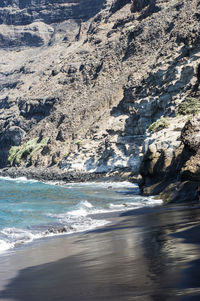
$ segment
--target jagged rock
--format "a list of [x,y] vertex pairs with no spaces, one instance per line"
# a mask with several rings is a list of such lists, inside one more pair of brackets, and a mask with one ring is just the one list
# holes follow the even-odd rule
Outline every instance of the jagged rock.
[[13,1],[1,1],[0,6],[0,47],[7,48],[12,48],[28,46],[31,47],[37,47],[63,41],[67,42],[74,41],[79,31],[81,21],[86,21],[96,14],[102,7],[105,1],[106,0],[93,0],[75,1],[66,0],[62,1],[56,0],[46,1],[40,0],[24,1],[26,0],[18,1],[11,0]]
[[191,152],[191,157],[186,162],[183,166],[181,170],[181,176],[183,180],[188,180],[197,181],[197,183],[200,179],[200,112],[199,114],[190,119],[185,125],[182,131],[181,137],[184,144],[187,150]]
[[[49,137],[48,146],[38,152],[31,161],[32,166],[51,168],[52,163],[61,172],[85,174],[127,172],[137,177],[140,169],[146,182],[154,182],[164,175],[172,175],[174,170],[179,172],[188,159],[186,155],[180,158],[182,151],[180,136],[182,123],[178,122],[176,128],[148,135],[148,127],[162,116],[175,120],[178,105],[189,96],[198,97],[200,56],[199,49],[199,35],[200,25],[198,16],[200,9],[197,1],[143,1],[98,0],[54,1],[39,0],[23,1],[3,1],[0,5],[0,87],[1,91],[0,110],[0,134],[3,142],[6,138],[8,133],[13,126],[22,129],[21,144],[33,139]],[[17,143],[14,138],[6,149],[0,149],[0,166],[4,167],[8,164],[7,160],[9,148]],[[23,167],[28,163],[22,159]],[[146,161],[147,165],[139,166]]]
[[194,181],[199,182],[200,178],[200,155],[199,153],[194,156],[191,156],[189,160],[184,164],[181,170],[181,177],[183,181],[185,180],[190,181]]
[[155,7],[156,1],[157,0],[133,0],[132,3],[131,8],[131,12],[135,13],[136,12],[140,12],[140,11],[148,6]]
[[140,171],[143,177],[143,185],[147,185],[149,186],[161,181],[165,181],[169,178],[172,178],[179,173],[181,168],[183,145],[181,144],[181,140],[180,136],[181,132],[181,128],[184,124],[185,118],[175,117],[177,118],[169,118],[168,122],[169,126],[159,131],[148,135],[150,136],[146,138],[144,148],[144,156],[140,167]]
[[47,24],[55,23],[59,23],[65,20],[72,19],[81,19],[83,20],[88,19],[95,15],[102,7],[106,0],[73,0],[75,1],[67,0],[60,1],[58,0],[29,0],[31,1],[22,0],[18,1],[12,0],[5,1],[3,0],[0,4],[0,24],[17,25],[26,25],[31,23],[35,20],[43,20]]
[[115,0],[112,5],[110,10],[113,14],[114,13],[124,7],[126,4],[131,3],[131,0]]
[[[168,140],[162,129],[160,133],[164,134],[162,138],[156,134],[156,139],[152,140],[152,136],[148,141],[147,150],[144,156],[141,166],[141,171],[143,178],[141,186],[145,194],[158,194],[166,201],[194,200],[196,197],[195,190],[195,186],[200,180],[200,114],[190,118],[184,125],[180,125],[180,117],[177,123],[180,126],[179,131],[177,131],[179,143],[175,146],[175,140],[169,128],[167,131]],[[165,143],[168,142],[168,146],[165,144],[158,148],[160,144],[159,140],[165,138]],[[182,121],[183,124],[184,117]],[[188,191],[189,188],[190,194]]]
[[191,150],[197,153],[200,151],[200,112],[199,114],[188,120],[188,121],[185,125],[181,133],[181,138],[185,146],[186,146]]

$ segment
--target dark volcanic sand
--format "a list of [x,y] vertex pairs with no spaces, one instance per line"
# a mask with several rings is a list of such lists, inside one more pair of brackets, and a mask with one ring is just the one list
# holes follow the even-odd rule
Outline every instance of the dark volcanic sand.
[[0,300],[37,301],[82,301],[86,300],[91,301],[102,300],[127,301],[132,300],[153,301],[178,300],[187,301],[200,300],[200,212],[199,203],[188,206],[171,205],[166,207],[134,211],[114,219],[114,224],[89,233],[47,240],[24,247],[8,255],[1,255],[0,264]]

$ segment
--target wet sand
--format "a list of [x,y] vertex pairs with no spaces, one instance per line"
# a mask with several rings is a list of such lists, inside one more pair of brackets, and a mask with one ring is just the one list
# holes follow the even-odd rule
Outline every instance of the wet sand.
[[139,210],[122,214],[118,217],[113,217],[113,223],[104,228],[89,232],[71,236],[64,236],[35,243],[12,252],[8,255],[0,255],[0,300],[9,301],[82,301],[86,300],[91,301],[102,300],[127,301],[131,300],[154,301],[176,300],[189,301],[200,300],[200,207],[198,203],[191,205],[172,205],[164,207]]

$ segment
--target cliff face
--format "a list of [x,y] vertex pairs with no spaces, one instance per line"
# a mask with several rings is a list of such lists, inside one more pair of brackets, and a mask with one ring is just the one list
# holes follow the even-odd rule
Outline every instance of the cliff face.
[[40,21],[48,24],[52,24],[59,23],[65,21],[69,19],[78,20],[83,19],[81,20],[85,21],[96,15],[102,8],[106,0],[7,0],[2,0],[0,4],[0,24],[3,24],[15,26],[27,25],[32,23],[36,21]]
[[[142,184],[143,192],[148,195],[157,194],[166,201],[191,201],[197,199],[196,192],[196,187],[200,179],[200,113],[192,117],[186,122],[187,118],[179,117],[177,122],[172,121],[169,127],[160,131],[160,138],[157,134],[154,142],[149,143],[141,164],[141,172],[143,176],[143,182]],[[165,137],[163,142],[163,136]]]
[[[88,172],[128,172],[137,177],[141,170],[144,185],[150,185],[170,169],[170,175],[177,162],[175,158],[181,151],[181,130],[187,119],[177,117],[179,105],[187,101],[187,98],[199,99],[200,63],[199,25],[200,1],[195,0],[125,1],[118,0],[96,1],[35,1],[3,1],[0,7],[0,61],[1,68],[0,79],[1,96],[0,109],[0,166],[45,167],[58,166],[61,170]],[[148,127],[162,116],[169,118],[170,129],[163,132],[148,133]],[[162,172],[154,169],[151,161],[157,162],[155,158],[159,159]],[[149,168],[145,170],[145,165],[148,160]],[[179,160],[181,167],[184,160]],[[168,159],[171,155],[175,160]]]
[[60,42],[73,40],[78,33],[81,22],[85,22],[97,14],[102,8],[106,0],[73,0],[75,1],[67,0],[46,0],[48,1],[40,0],[21,0],[17,1],[13,0],[14,1],[1,1],[0,6],[0,48],[14,48],[18,49],[23,46],[36,47],[52,44],[56,38]]

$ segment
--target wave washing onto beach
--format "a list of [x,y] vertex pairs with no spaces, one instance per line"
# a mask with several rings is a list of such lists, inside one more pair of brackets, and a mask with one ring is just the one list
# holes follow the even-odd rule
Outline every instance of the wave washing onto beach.
[[[139,192],[138,185],[128,182],[97,182],[61,184],[56,183],[44,183],[34,180],[30,180],[23,177],[18,179],[4,178],[0,178],[0,187],[1,191],[0,202],[0,251],[4,251],[26,243],[32,242],[34,240],[46,237],[53,236],[70,234],[78,232],[87,231],[103,226],[109,223],[109,213],[116,212],[123,212],[128,210],[132,210],[144,207],[149,207],[161,205],[163,201],[149,197],[143,197],[138,195]],[[101,218],[98,218],[98,214],[101,214]],[[106,217],[104,217],[103,213],[106,213]]]
[[51,226],[45,230],[43,231],[33,230],[27,230],[15,228],[4,228],[4,229],[0,231],[0,252],[8,250],[26,243],[29,243],[37,239],[61,235],[72,234],[76,232],[80,232],[87,231],[103,226],[109,223],[109,221],[103,220],[96,220],[88,218],[86,221],[86,219],[72,220],[74,219],[67,221],[71,223],[71,225],[55,226]]
[[8,176],[6,177],[4,177],[0,176],[0,182],[1,180],[4,181],[10,181],[18,183],[32,183],[36,182],[34,183],[38,182],[38,180],[32,179],[28,179],[25,177],[12,178]]

